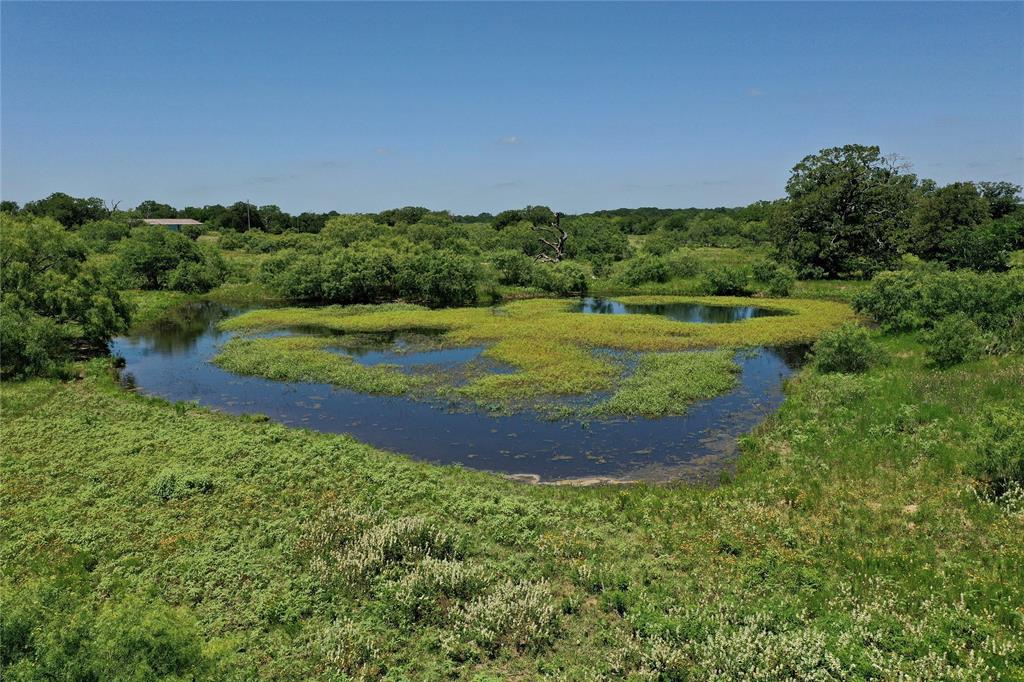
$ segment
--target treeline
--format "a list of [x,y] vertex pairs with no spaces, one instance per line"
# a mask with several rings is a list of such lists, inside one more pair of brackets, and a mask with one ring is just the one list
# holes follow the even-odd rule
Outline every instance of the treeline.
[[[724,295],[789,296],[797,279],[861,278],[923,262],[930,272],[955,271],[998,272],[1009,268],[1011,251],[1024,247],[1024,215],[1018,186],[1005,182],[958,182],[943,186],[919,178],[875,147],[848,145],[809,155],[792,169],[784,199],[737,208],[699,209],[620,209],[573,216],[557,215],[546,205],[464,217],[412,205],[369,214],[305,213],[293,216],[273,207],[246,204],[181,209],[149,200],[127,211],[96,198],[78,198],[59,193],[21,206],[8,201],[0,207],[2,258],[3,376],[51,373],[79,351],[97,347],[129,324],[130,310],[117,292],[128,288],[203,293],[227,281],[259,285],[280,298],[315,303],[373,303],[399,299],[435,307],[497,300],[512,287],[563,296],[585,293],[596,278],[626,290],[645,285],[673,287],[673,280],[691,280],[685,290]],[[748,266],[711,265],[692,249],[698,246],[746,246],[758,244],[768,256]],[[142,224],[142,217],[193,217],[204,225],[180,233]]]

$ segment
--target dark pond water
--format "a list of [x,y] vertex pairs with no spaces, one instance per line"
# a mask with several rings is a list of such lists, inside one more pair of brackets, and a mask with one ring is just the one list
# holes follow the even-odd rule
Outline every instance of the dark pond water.
[[[739,387],[727,394],[694,404],[686,415],[658,419],[550,420],[531,412],[500,416],[445,409],[442,405],[405,398],[366,395],[315,383],[287,383],[230,374],[208,362],[230,335],[216,330],[217,321],[238,312],[214,304],[200,304],[182,310],[170,320],[139,335],[115,339],[111,352],[126,359],[121,381],[129,388],[175,401],[191,401],[229,413],[262,413],[283,424],[336,433],[345,433],[372,445],[438,464],[454,464],[544,480],[583,478],[618,478],[660,480],[679,476],[697,478],[716,475],[735,451],[737,437],[752,430],[783,402],[782,381],[803,361],[803,349],[761,349],[736,353],[742,372]],[[350,351],[359,363],[395,363],[411,371],[434,367],[448,368],[479,360],[480,347],[418,351],[412,352],[403,337],[390,337],[383,348],[356,347]]]
[[698,323],[731,323],[758,317],[785,315],[784,311],[754,306],[714,306],[692,303],[646,304],[635,304],[606,299],[589,297],[584,299],[575,307],[575,311],[590,314],[647,314],[663,316],[675,321]]

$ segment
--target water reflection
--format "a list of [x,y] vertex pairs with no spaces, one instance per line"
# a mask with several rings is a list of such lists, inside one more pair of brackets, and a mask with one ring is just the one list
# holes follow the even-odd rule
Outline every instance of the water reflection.
[[[551,420],[531,412],[500,416],[444,409],[441,405],[404,398],[365,395],[314,383],[286,383],[230,374],[208,362],[230,335],[216,330],[216,323],[237,311],[213,304],[198,304],[179,311],[166,323],[152,326],[143,333],[114,340],[111,350],[127,361],[121,377],[127,387],[175,401],[187,400],[230,413],[262,413],[281,423],[335,433],[349,433],[359,441],[435,463],[454,464],[548,480],[589,477],[625,477],[633,479],[660,479],[681,474],[699,476],[718,471],[735,449],[737,437],[749,431],[782,403],[782,381],[801,362],[804,350],[762,349],[738,352],[736,358],[742,369],[739,387],[730,393],[693,405],[686,415],[659,419]],[[412,370],[427,367],[458,368],[480,361],[481,348],[422,348],[423,338],[388,335],[375,341],[364,335],[344,346],[362,364],[399,364]]]
[[586,297],[573,307],[573,311],[590,314],[642,314],[659,315],[675,321],[697,323],[730,323],[758,317],[785,315],[784,311],[754,306],[715,306],[693,303],[642,304],[626,303],[609,299]]

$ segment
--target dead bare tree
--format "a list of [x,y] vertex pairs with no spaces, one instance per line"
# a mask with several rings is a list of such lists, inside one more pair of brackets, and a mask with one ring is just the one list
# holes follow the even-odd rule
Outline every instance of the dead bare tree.
[[119,205],[121,202],[120,200],[116,201],[111,200],[109,203],[108,213],[113,216],[118,210]]
[[553,223],[546,225],[534,225],[534,229],[538,234],[538,239],[546,249],[537,254],[536,260],[543,262],[557,263],[564,258],[568,236],[567,232],[561,227],[562,213],[555,213],[555,219]]

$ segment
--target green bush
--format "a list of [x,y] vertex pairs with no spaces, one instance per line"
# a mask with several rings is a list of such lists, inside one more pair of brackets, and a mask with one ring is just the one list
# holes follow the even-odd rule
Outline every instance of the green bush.
[[14,218],[0,213],[0,251],[3,255],[3,265],[0,269],[0,377],[15,378],[58,373],[77,351],[101,351],[111,336],[127,329],[131,311],[129,304],[121,296],[111,276],[85,263],[86,251],[82,241],[51,219],[34,217]]
[[150,484],[150,493],[162,501],[187,498],[195,494],[205,494],[213,491],[214,485],[212,476],[205,472],[188,472],[173,468],[162,471],[153,478]]
[[589,277],[587,272],[578,264],[571,261],[563,261],[555,264],[537,264],[534,269],[532,285],[540,289],[559,296],[580,295],[585,294],[589,288]]
[[164,679],[174,676],[192,678],[202,673],[205,664],[202,649],[203,640],[196,622],[182,613],[165,605],[149,603],[136,599],[129,599],[123,602],[105,605],[96,618],[94,632],[92,668],[99,679],[128,681]]
[[501,284],[515,286],[528,286],[531,282],[533,275],[534,259],[519,251],[511,250],[503,250],[493,254],[490,261],[498,273],[498,279]]
[[662,283],[669,281],[671,274],[669,266],[664,257],[645,254],[641,254],[626,262],[620,278],[626,285],[635,286],[650,282]]
[[184,235],[161,227],[147,226],[133,229],[129,238],[121,243],[118,252],[118,268],[127,285],[147,289],[170,289],[194,293],[207,291],[225,280],[228,268],[217,250],[204,248]]
[[164,679],[200,679],[211,670],[212,661],[204,655],[202,638],[195,620],[181,610],[172,608],[165,604],[132,597],[117,599],[106,596],[98,610],[93,606],[87,569],[78,567],[71,571],[61,568],[53,578],[20,586],[17,590],[4,588],[2,598],[4,607],[0,613],[0,658],[5,680],[91,680],[134,681]]
[[132,226],[128,221],[120,220],[104,219],[87,223],[79,227],[78,234],[89,249],[98,253],[108,253],[117,242],[129,236]]
[[1019,408],[992,409],[985,415],[977,445],[977,458],[968,471],[976,478],[987,494],[994,498],[1001,497],[1015,488],[1019,490],[1024,487],[1024,411]]
[[769,259],[763,259],[756,262],[752,267],[752,273],[754,278],[758,281],[764,283],[769,282],[780,267],[779,262]]
[[878,361],[880,350],[872,341],[869,332],[863,327],[850,322],[822,335],[813,346],[812,351],[813,364],[820,372],[837,372],[850,373],[863,372]]
[[688,278],[700,274],[703,266],[700,260],[695,254],[688,250],[682,249],[677,249],[672,251],[665,256],[665,261],[668,267],[670,277]]
[[790,296],[795,285],[796,281],[796,274],[793,270],[783,267],[778,267],[767,282],[765,293],[773,297],[786,297]]
[[979,326],[964,313],[954,313],[937,322],[932,329],[924,334],[923,338],[927,358],[934,366],[945,368],[968,361],[978,359],[984,351],[984,338]]
[[745,268],[724,266],[720,266],[709,269],[705,274],[708,293],[715,295],[746,295],[750,294],[749,283],[749,273]]
[[433,307],[468,306],[476,301],[476,287],[479,278],[476,265],[471,259],[448,250],[447,249],[423,251],[405,260],[398,274],[398,284],[399,294],[409,301]]
[[880,273],[873,278],[870,288],[854,297],[854,306],[858,311],[867,314],[888,331],[901,331],[928,328],[936,322],[956,313],[962,313],[974,321],[983,331],[1004,337],[1016,333],[1024,316],[1024,272],[1012,271],[1005,273],[978,273],[970,271],[936,272],[926,269],[917,269]]

